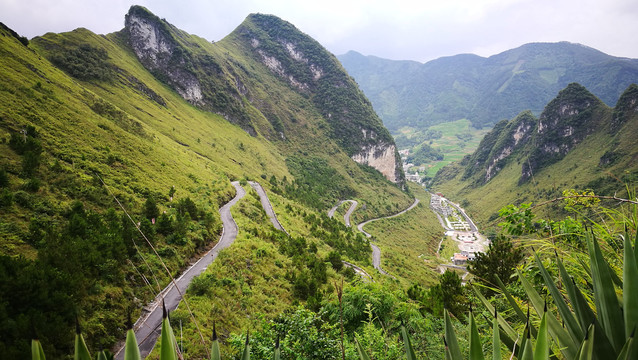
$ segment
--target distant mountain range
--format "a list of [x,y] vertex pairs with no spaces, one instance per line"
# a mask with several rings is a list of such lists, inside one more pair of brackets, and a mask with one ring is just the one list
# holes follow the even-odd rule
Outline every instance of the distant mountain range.
[[421,130],[435,124],[466,118],[477,128],[490,127],[504,119],[511,119],[524,110],[531,110],[534,115],[539,115],[545,105],[570,83],[576,82],[584,86],[608,106],[613,106],[623,91],[632,83],[638,82],[638,60],[615,57],[583,45],[566,42],[553,43],[532,43],[486,58],[475,55],[465,54],[440,58],[423,64],[413,61],[398,61],[363,55],[352,51],[338,57],[348,72],[358,83],[389,130],[396,134],[400,128],[407,126]]

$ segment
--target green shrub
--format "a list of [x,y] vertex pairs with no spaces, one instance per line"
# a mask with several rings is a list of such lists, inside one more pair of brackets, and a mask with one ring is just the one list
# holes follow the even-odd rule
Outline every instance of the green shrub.
[[3,188],[9,186],[9,178],[7,173],[5,169],[4,168],[0,168],[0,188]]
[[88,44],[82,44],[77,47],[63,51],[60,53],[52,56],[51,60],[55,65],[59,67],[70,75],[81,80],[110,80],[116,75],[112,67],[108,62],[109,57],[107,53],[104,49],[95,47]]

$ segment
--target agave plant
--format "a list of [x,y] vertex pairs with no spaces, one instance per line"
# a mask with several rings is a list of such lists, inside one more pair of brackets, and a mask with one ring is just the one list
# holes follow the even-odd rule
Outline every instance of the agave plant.
[[[623,239],[624,249],[623,282],[613,273],[609,264],[603,257],[598,241],[592,233],[586,239],[590,261],[588,271],[591,275],[595,312],[589,304],[557,255],[556,261],[566,296],[562,293],[536,253],[534,259],[549,293],[553,299],[558,315],[554,315],[530,281],[518,270],[518,275],[529,302],[541,319],[538,330],[531,324],[529,310],[526,316],[498,277],[497,284],[517,316],[526,324],[521,338],[475,286],[470,285],[481,303],[494,315],[492,327],[493,360],[502,360],[501,343],[511,350],[512,354],[521,360],[546,360],[557,356],[550,349],[558,350],[563,358],[569,360],[599,360],[612,359],[623,360],[638,359],[638,346],[634,346],[634,335],[638,320],[638,246],[632,246],[629,234],[626,230]],[[463,358],[449,313],[444,310],[445,326],[444,338],[446,359],[459,360]],[[472,311],[469,313],[469,360],[485,360],[480,337]],[[406,330],[402,328],[407,360],[415,359],[414,351]],[[355,337],[356,346],[361,360],[370,359]],[[619,301],[616,285],[623,291]],[[638,243],[638,233],[634,242]]]
[[[610,266],[603,257],[598,241],[593,234],[588,234],[586,238],[590,260],[589,269],[593,286],[593,298],[596,311],[592,309],[573,279],[569,275],[564,265],[557,255],[555,260],[560,273],[561,282],[566,292],[564,296],[536,253],[534,258],[545,285],[554,302],[558,315],[548,311],[545,302],[529,280],[518,270],[518,275],[529,302],[538,314],[542,314],[541,327],[538,332],[529,325],[526,329],[527,334],[523,338],[537,332],[536,343],[547,347],[547,353],[544,349],[541,356],[535,348],[533,360],[549,358],[549,340],[553,341],[565,359],[638,359],[638,347],[633,346],[633,339],[638,317],[638,248],[632,247],[629,235],[626,231],[623,237],[624,247],[623,281],[613,276]],[[521,320],[529,322],[501,281],[497,281],[499,287],[514,310]],[[498,319],[504,333],[500,337],[509,348],[513,345],[513,330],[504,320]],[[489,309],[493,311],[492,307],[475,287],[477,298]],[[528,358],[528,350],[523,345],[516,354],[521,359]],[[623,294],[621,301],[617,294],[615,284],[622,290]]]
[[[178,360],[183,359],[178,353],[177,342],[172,329],[169,319],[168,313],[163,303],[163,316],[161,333],[160,360]],[[134,331],[129,324],[129,330],[127,331],[124,352],[124,360],[141,360],[141,356]],[[76,319],[76,328],[75,343],[74,360],[92,360],[90,353],[80,329],[79,323]],[[211,349],[211,360],[221,360],[219,341],[216,332],[215,324],[213,322],[213,335]],[[43,349],[39,340],[35,339],[32,342],[32,360],[45,360],[45,355]],[[247,334],[245,345],[241,359],[244,360],[250,360],[250,353],[249,334]],[[114,356],[109,352],[105,350],[98,352],[96,356],[97,360],[113,360]],[[274,360],[280,360],[280,355],[279,340],[277,340],[274,355]]]

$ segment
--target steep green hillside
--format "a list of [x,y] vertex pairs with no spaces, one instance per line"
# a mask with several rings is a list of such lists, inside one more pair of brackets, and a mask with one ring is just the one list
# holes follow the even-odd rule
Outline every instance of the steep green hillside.
[[[608,107],[581,85],[573,83],[566,87],[545,108],[538,119],[529,112],[524,112],[510,121],[501,121],[486,135],[476,151],[459,162],[440,170],[435,177],[433,188],[458,201],[463,201],[470,213],[484,224],[492,223],[498,219],[497,213],[499,209],[511,203],[540,202],[561,196],[563,190],[574,189],[581,191],[589,189],[600,195],[626,194],[627,188],[632,192],[638,181],[638,149],[634,137],[638,124],[638,87],[634,83],[625,90],[614,108]],[[545,208],[550,212],[554,213],[562,211],[559,206]]]
[[[235,194],[229,180],[257,179],[274,197],[273,204],[294,239],[275,238],[251,196],[246,199],[238,222],[243,231],[236,250],[230,250],[222,267],[245,261],[245,251],[252,251],[266,267],[238,279],[232,267],[218,273],[220,282],[226,277],[249,283],[253,293],[239,287],[253,305],[233,312],[279,313],[293,302],[316,303],[327,288],[325,254],[335,250],[348,260],[367,263],[370,249],[352,234],[322,219],[322,212],[341,198],[355,198],[368,203],[362,218],[388,214],[411,203],[411,197],[401,190],[403,178],[393,140],[353,81],[326,50],[291,25],[273,16],[252,15],[229,36],[215,44],[180,30],[141,7],[131,7],[123,31],[101,36],[82,28],[63,34],[49,33],[28,42],[7,29],[0,29],[0,290],[3,303],[0,312],[0,350],[9,358],[24,358],[32,336],[42,339],[48,357],[55,358],[71,353],[73,320],[79,316],[92,348],[110,347],[122,334],[127,313],[136,319],[142,308],[169,280],[159,259],[139,235],[117,203],[115,196],[144,232],[174,276],[194,257],[214,245],[222,229],[217,209]],[[274,263],[285,276],[279,280],[278,293],[267,293]],[[306,245],[301,261],[285,250],[287,241],[293,250],[298,242]],[[242,324],[229,317],[218,329],[228,334]],[[295,290],[295,282],[308,285],[314,281],[315,287]],[[281,302],[272,307],[272,297]]]

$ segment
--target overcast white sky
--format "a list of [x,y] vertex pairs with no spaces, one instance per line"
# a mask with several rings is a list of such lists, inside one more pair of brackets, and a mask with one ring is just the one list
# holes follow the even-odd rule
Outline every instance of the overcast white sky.
[[248,14],[257,12],[277,15],[316,39],[329,50],[338,55],[352,50],[389,59],[426,61],[445,56],[467,53],[489,56],[531,42],[545,42],[568,41],[584,44],[615,56],[638,58],[638,1],[632,0],[342,0],[137,0],[0,0],[0,20],[20,34],[30,38],[50,31],[61,32],[84,27],[102,35],[123,29],[124,15],[132,4],[143,5],[157,15],[184,30],[210,40],[220,40],[242,22]]

